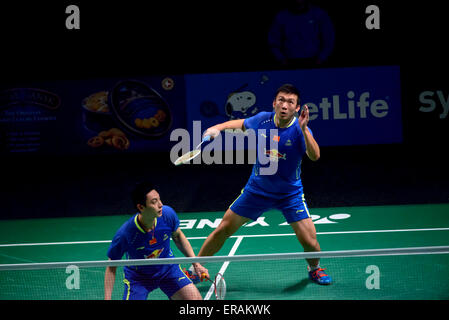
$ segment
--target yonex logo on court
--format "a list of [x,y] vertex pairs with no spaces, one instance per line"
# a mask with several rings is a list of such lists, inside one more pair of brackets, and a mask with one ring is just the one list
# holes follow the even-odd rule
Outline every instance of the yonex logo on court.
[[[218,218],[213,221],[206,219],[180,219],[180,229],[204,229],[204,227],[217,228],[223,218]],[[348,219],[352,215],[345,213],[335,213],[337,214],[332,214],[326,217],[323,217],[319,215],[310,215],[315,224],[335,224],[342,220]],[[243,227],[251,228],[257,226],[264,227],[268,227],[271,225],[269,221],[266,221],[266,216],[262,216],[256,220],[246,224],[245,223]],[[289,224],[287,222],[283,222],[283,223],[275,225],[283,226],[287,226]]]

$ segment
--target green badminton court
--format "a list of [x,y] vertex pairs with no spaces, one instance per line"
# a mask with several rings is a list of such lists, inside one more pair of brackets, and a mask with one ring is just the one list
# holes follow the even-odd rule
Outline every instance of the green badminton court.
[[[449,299],[449,254],[410,255],[322,258],[321,265],[334,280],[330,286],[320,286],[308,280],[306,260],[264,260],[254,261],[209,263],[205,265],[211,274],[222,272],[227,282],[227,299],[234,300],[324,300],[341,299],[346,300]],[[413,205],[319,208],[309,208],[315,224],[322,251],[445,246],[449,245],[449,204]],[[45,262],[74,262],[107,260],[106,253],[110,242],[116,231],[130,216],[117,215],[74,218],[9,220],[0,220],[0,264],[36,263]],[[73,270],[61,268],[52,270],[0,271],[0,299],[65,299],[103,299],[103,286],[104,268],[79,268],[75,283]],[[266,213],[256,221],[246,224],[228,240],[217,255],[223,256],[236,255],[303,252],[290,226],[284,222],[282,214],[274,210]],[[182,229],[197,253],[205,239],[221,220],[223,212],[178,213]],[[113,295],[113,299],[121,299],[124,288],[122,270],[118,268]],[[206,282],[196,285],[205,299],[214,299],[210,285]],[[149,299],[168,299],[159,289],[149,294]],[[172,248],[176,257],[183,257],[173,243]]]

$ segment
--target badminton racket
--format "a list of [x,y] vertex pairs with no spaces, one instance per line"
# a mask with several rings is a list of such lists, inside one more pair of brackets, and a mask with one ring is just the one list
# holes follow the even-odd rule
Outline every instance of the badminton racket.
[[206,135],[201,142],[195,149],[184,154],[175,160],[174,165],[176,166],[187,163],[197,157],[201,152],[200,146],[205,142],[210,141],[211,137],[210,135]]
[[222,274],[221,273],[217,273],[213,282],[210,278],[205,277],[205,279],[206,279],[212,283],[214,287],[214,293],[217,300],[223,300],[225,299],[226,291],[226,283],[224,278]]

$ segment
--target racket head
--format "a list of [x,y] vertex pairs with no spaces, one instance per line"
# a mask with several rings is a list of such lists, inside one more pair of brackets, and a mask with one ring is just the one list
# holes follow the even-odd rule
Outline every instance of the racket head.
[[214,280],[214,292],[217,300],[224,300],[226,295],[226,283],[224,278],[222,274],[221,273],[217,273]]
[[177,166],[187,163],[191,160],[197,157],[201,152],[201,150],[197,149],[195,149],[184,154],[175,160],[174,165]]

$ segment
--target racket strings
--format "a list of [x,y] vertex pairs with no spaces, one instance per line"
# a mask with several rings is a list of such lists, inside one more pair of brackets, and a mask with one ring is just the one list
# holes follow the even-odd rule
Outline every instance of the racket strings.
[[182,164],[183,164],[191,160],[198,155],[201,151],[201,150],[196,149],[198,150],[195,150],[188,152],[180,157],[175,161],[175,165]]
[[221,274],[217,274],[215,278],[214,285],[215,289],[215,293],[217,300],[224,300],[226,293],[226,283],[222,275]]
[[212,140],[210,135],[207,136],[205,136],[201,142],[195,149],[191,151],[186,153],[178,158],[174,163],[176,165],[184,164],[188,162],[199,155],[201,152],[200,146],[205,142]]

